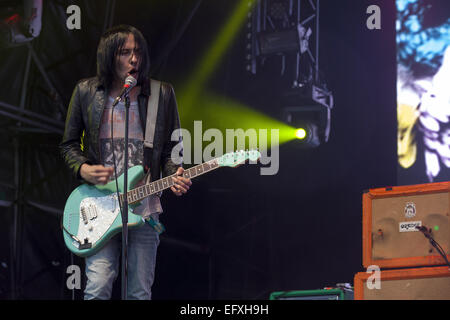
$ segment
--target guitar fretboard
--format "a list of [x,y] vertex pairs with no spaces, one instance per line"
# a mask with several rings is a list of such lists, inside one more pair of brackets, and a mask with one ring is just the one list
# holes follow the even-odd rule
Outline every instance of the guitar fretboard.
[[[178,175],[174,174],[158,180],[135,188],[127,192],[127,199],[129,204],[132,204],[138,202],[151,195],[160,192],[173,186],[174,183],[172,178]],[[205,173],[213,170],[219,167],[218,159],[217,158],[201,164],[190,168],[185,170],[183,174],[183,177],[191,179]],[[121,202],[123,202],[123,194],[121,194],[120,197]]]

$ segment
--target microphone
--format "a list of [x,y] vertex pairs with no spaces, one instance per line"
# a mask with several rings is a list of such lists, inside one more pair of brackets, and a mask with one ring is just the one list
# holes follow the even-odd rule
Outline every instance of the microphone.
[[137,80],[133,77],[130,74],[125,80],[125,82],[121,91],[119,95],[115,99],[112,106],[115,107],[123,98],[126,94],[128,94],[131,89],[137,84]]

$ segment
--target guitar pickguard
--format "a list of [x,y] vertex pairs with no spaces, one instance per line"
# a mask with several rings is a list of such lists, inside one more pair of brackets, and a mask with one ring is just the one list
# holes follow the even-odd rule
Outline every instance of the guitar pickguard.
[[[103,237],[103,236],[113,224],[120,211],[119,203],[117,199],[117,194],[111,194],[111,195],[100,197],[89,197],[82,200],[79,209],[79,219],[78,232],[76,236],[82,243],[89,243],[93,246],[97,241]],[[80,243],[74,240],[73,244],[76,248],[80,248]]]

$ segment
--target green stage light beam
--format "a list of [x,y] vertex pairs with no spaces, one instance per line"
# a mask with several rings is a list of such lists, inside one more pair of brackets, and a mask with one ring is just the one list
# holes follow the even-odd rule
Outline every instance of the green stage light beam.
[[[224,139],[221,143],[227,152],[234,151],[231,147],[230,143],[244,141],[245,149],[252,149],[254,146],[261,150],[296,139],[296,133],[297,129],[255,110],[250,107],[226,97],[206,93],[196,98],[196,106],[199,111],[197,116],[180,109],[180,118],[184,128],[188,130],[191,134],[197,135],[202,134],[202,149],[206,143],[204,139],[205,132],[211,129],[220,132],[221,137]],[[272,134],[277,134],[276,142]]]
[[180,89],[179,100],[180,104],[185,110],[189,111],[198,105],[196,100],[198,96],[204,88],[205,84],[215,69],[228,48],[238,33],[253,5],[254,1],[250,0],[240,0],[233,11],[228,21],[221,30],[211,48],[201,57],[193,75],[186,80],[187,86]]

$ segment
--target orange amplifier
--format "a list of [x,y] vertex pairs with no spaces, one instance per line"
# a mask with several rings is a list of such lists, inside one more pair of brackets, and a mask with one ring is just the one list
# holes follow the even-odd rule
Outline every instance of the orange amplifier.
[[363,194],[363,264],[365,268],[375,265],[381,268],[393,268],[440,265],[447,264],[443,258],[425,235],[417,227],[425,227],[428,233],[442,248],[450,262],[450,229],[449,208],[450,186],[449,182],[436,183],[371,189]]
[[375,272],[360,272],[355,275],[354,280],[354,300],[450,300],[450,270],[447,265],[442,267],[430,267],[379,271],[379,280]]

